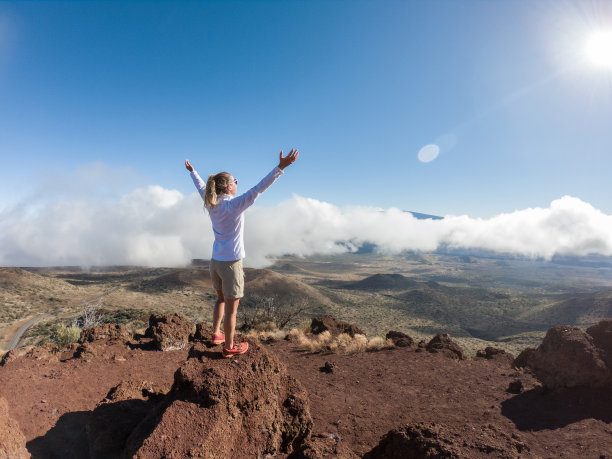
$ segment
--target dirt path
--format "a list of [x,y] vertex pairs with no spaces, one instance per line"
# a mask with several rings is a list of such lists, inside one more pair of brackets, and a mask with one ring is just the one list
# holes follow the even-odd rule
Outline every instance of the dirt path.
[[[10,339],[6,351],[9,351],[17,347],[23,335],[27,330],[29,328],[43,319],[55,313],[61,312],[69,306],[64,306],[47,313],[39,315],[30,319],[18,329]],[[97,301],[117,289],[120,285],[116,285],[110,289],[94,298],[82,301],[70,307],[76,307]]]

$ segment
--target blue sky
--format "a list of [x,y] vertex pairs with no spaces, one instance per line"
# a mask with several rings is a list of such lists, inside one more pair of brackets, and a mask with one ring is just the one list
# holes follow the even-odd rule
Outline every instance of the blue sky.
[[[195,191],[182,162],[188,157],[202,175],[227,170],[239,179],[239,190],[252,186],[276,164],[278,151],[298,147],[301,157],[257,204],[273,206],[295,194],[341,206],[358,205],[480,217],[549,204],[567,194],[580,199],[605,213],[612,213],[609,175],[612,170],[612,70],[590,63],[584,52],[585,43],[594,30],[612,28],[612,2],[594,1],[227,1],[214,2],[1,2],[0,10],[0,211],[42,195],[48,203],[68,195],[110,201],[139,188],[154,185],[188,194]],[[419,162],[417,154],[424,145],[439,144],[441,153],[430,163]]]

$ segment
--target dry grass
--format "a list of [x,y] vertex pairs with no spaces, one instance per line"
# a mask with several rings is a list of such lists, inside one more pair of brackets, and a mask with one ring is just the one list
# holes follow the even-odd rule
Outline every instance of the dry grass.
[[305,330],[292,329],[289,335],[297,339],[299,346],[310,352],[328,352],[340,354],[352,354],[370,351],[377,351],[391,348],[394,346],[391,340],[386,340],[380,337],[375,337],[368,339],[365,335],[357,334],[353,337],[345,333],[339,335],[335,337],[328,331],[315,335],[303,332]]
[[275,329],[273,330],[251,330],[245,334],[245,336],[258,339],[261,341],[270,341],[268,340],[278,341],[282,340],[286,338],[288,334],[287,332],[282,330]]

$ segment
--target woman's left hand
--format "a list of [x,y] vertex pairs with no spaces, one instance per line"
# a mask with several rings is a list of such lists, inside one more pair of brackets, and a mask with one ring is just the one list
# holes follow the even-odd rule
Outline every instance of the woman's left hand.
[[193,172],[194,169],[193,168],[188,159],[186,159],[185,162],[186,169],[191,172]]

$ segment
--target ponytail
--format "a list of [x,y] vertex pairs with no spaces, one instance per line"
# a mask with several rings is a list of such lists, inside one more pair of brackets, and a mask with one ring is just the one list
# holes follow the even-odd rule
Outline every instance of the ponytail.
[[226,193],[226,189],[229,183],[230,174],[226,172],[221,172],[215,175],[209,175],[206,185],[204,202],[206,208],[215,207],[218,203],[218,197]]

